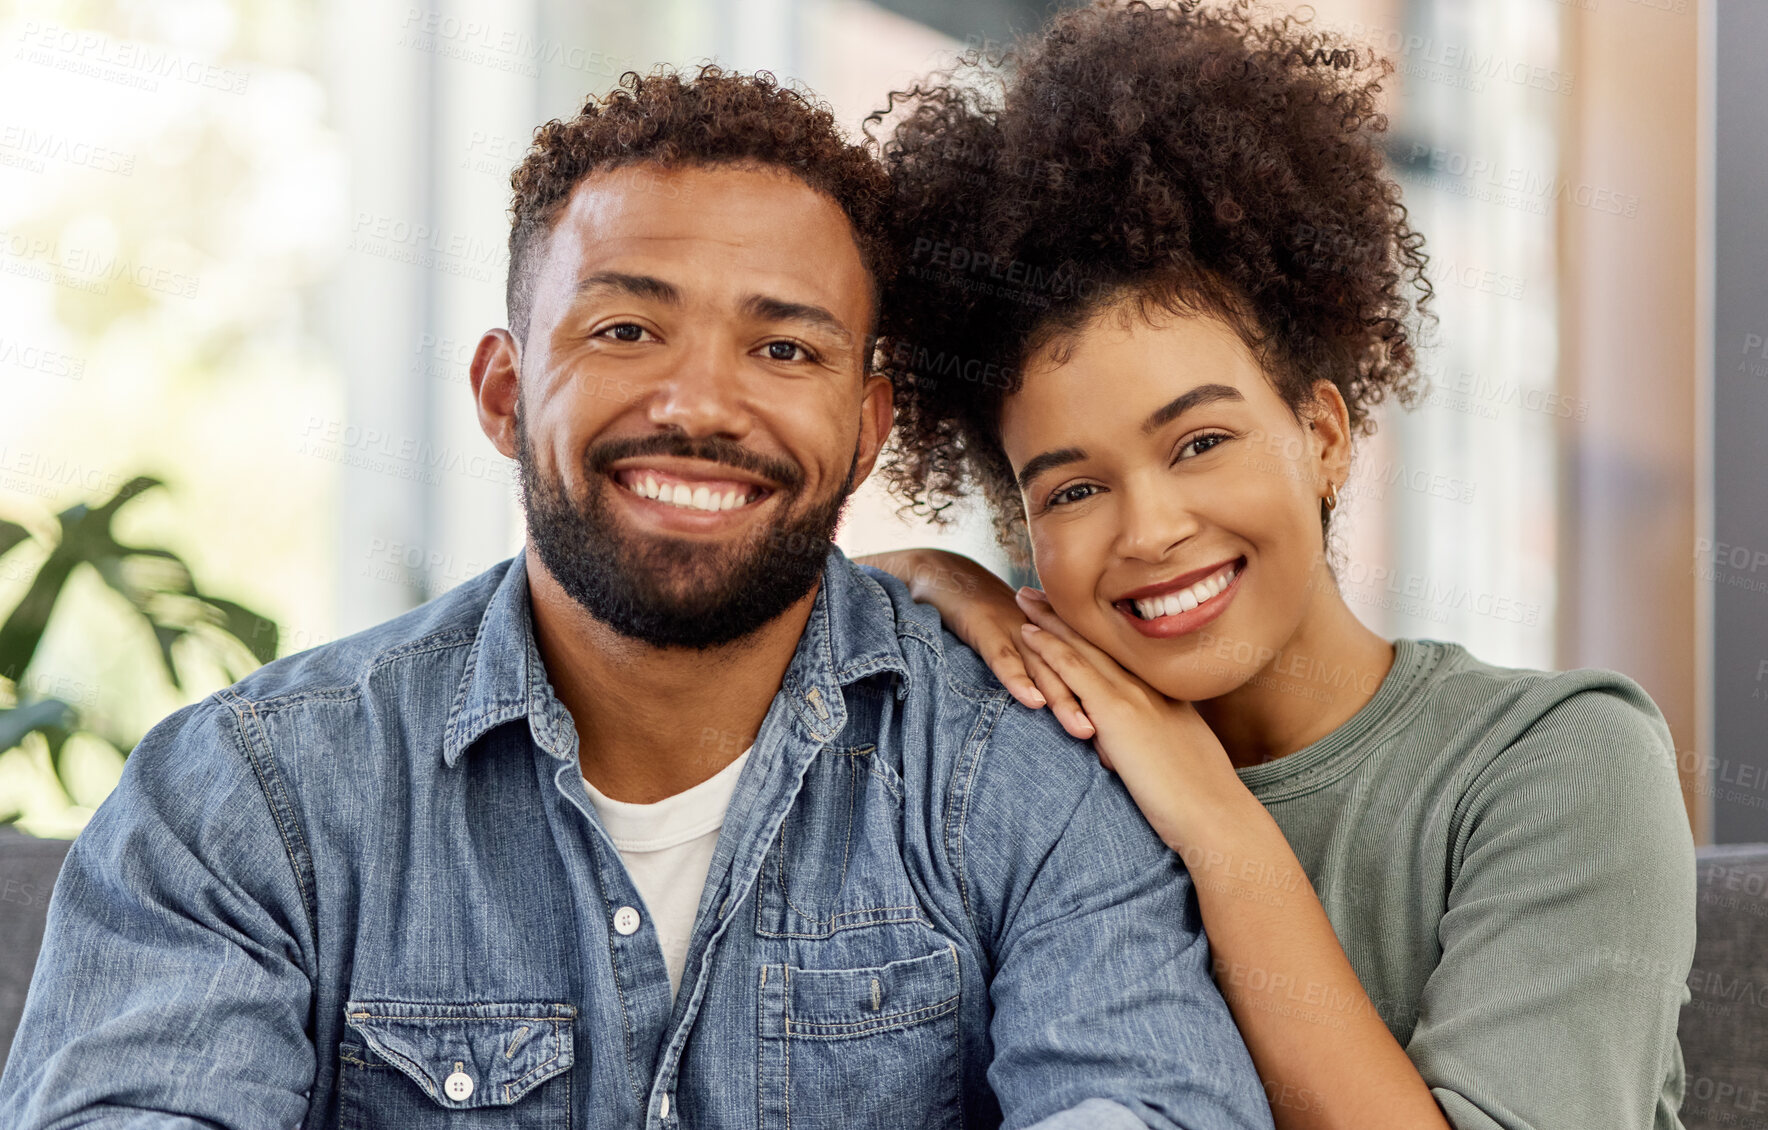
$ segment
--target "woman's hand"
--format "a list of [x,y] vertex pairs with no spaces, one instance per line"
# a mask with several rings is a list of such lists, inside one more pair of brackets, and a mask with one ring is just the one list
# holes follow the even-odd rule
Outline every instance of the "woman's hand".
[[1096,732],[1091,736],[1101,762],[1120,776],[1145,816],[1169,847],[1183,854],[1215,828],[1234,822],[1236,812],[1263,808],[1240,781],[1221,742],[1189,702],[1170,699],[1133,674],[1062,621],[1041,591],[1024,587],[1015,597],[1030,622],[1020,629],[1027,646],[1076,696]]
[[1027,620],[1008,585],[978,563],[961,555],[937,549],[913,549],[855,557],[856,563],[877,567],[903,581],[915,601],[932,605],[939,612],[946,627],[977,653],[1016,700],[1033,710],[1048,705],[1071,737],[1090,739],[1095,732],[1072,691],[1023,639],[1020,630]]

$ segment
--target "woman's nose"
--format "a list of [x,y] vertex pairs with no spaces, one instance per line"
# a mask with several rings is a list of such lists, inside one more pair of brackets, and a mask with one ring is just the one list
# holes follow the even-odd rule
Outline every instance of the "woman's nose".
[[1126,483],[1120,490],[1122,501],[1116,549],[1120,556],[1156,562],[1166,557],[1174,547],[1194,534],[1200,524],[1187,499],[1169,483],[1142,484]]

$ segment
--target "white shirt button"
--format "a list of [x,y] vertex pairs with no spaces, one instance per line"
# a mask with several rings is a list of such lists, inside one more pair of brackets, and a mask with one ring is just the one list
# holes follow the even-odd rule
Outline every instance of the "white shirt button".
[[614,913],[613,922],[616,931],[622,935],[631,935],[639,929],[640,923],[640,915],[637,909],[631,906],[622,906]]
[[456,1071],[448,1076],[444,1082],[444,1090],[448,1097],[456,1101],[464,1101],[471,1096],[475,1088],[474,1080],[464,1072]]
[[661,1098],[660,1109],[660,1116],[664,1118],[668,1118],[670,1107],[670,1101],[669,1096],[666,1092]]

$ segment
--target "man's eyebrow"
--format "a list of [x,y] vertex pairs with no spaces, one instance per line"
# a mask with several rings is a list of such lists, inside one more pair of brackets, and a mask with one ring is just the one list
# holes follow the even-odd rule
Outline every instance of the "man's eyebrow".
[[847,327],[831,312],[822,306],[785,300],[760,294],[752,294],[743,300],[739,308],[745,316],[763,321],[777,321],[800,322],[844,336],[851,336]]
[[1082,448],[1068,447],[1042,453],[1028,460],[1017,476],[1018,485],[1022,491],[1028,490],[1030,482],[1046,471],[1056,467],[1083,460],[1088,456]]
[[656,277],[609,271],[603,271],[586,276],[578,281],[575,290],[577,297],[592,297],[609,294],[648,299],[677,306],[682,300],[681,292],[672,284]]
[[1244,400],[1242,394],[1235,388],[1221,384],[1208,384],[1198,386],[1177,397],[1152,413],[1142,425],[1142,432],[1150,435],[1161,427],[1195,407],[1220,400]]

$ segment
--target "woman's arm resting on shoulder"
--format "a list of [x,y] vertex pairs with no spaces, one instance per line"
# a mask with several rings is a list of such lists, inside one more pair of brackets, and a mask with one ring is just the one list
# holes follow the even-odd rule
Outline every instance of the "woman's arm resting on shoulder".
[[1084,740],[1093,736],[1093,729],[1070,689],[1023,642],[1019,630],[1027,619],[1015,602],[1013,589],[980,564],[963,555],[931,548],[916,548],[854,557],[855,563],[884,571],[905,583],[913,600],[933,606],[947,627],[984,660],[996,677],[1019,702],[1033,710],[1049,704],[1068,734]]

